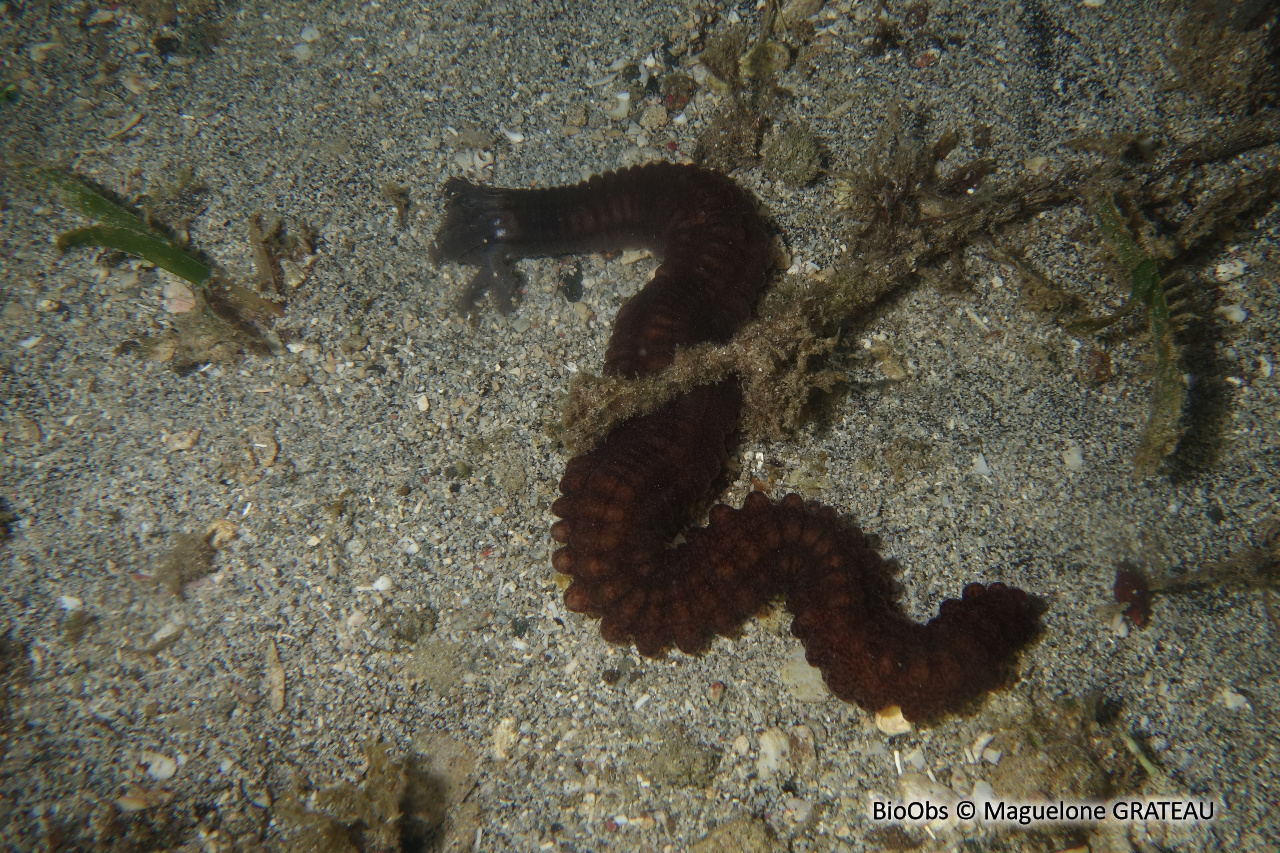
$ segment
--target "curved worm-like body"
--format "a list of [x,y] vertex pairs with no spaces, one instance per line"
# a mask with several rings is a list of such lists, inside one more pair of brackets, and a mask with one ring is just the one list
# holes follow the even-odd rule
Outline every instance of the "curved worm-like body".
[[[690,654],[704,651],[714,635],[730,635],[780,595],[794,616],[792,629],[836,696],[875,711],[898,705],[909,721],[957,711],[1005,681],[1016,654],[1038,631],[1035,607],[1025,592],[999,583],[966,585],[961,598],[944,601],[937,616],[925,625],[909,621],[896,604],[888,568],[859,530],[825,507],[810,507],[796,494],[777,502],[753,492],[741,509],[714,505],[706,527],[685,529],[725,462],[726,441],[738,422],[742,398],[735,383],[725,382],[696,388],[649,414],[623,423],[589,452],[570,460],[560,484],[552,536],[562,546],[552,558],[555,569],[573,578],[564,596],[568,609],[600,618],[603,637],[654,657],[673,645]],[[625,248],[648,248],[664,257],[653,279],[619,311],[606,355],[605,372],[634,378],[664,370],[678,346],[727,341],[746,320],[766,280],[771,261],[770,241],[753,199],[726,177],[697,167],[660,163],[597,176],[579,185],[535,190],[488,188],[455,179],[448,182],[446,218],[436,238],[436,257],[481,267],[459,304],[467,310],[488,290],[505,313],[516,281],[509,264],[517,258]]]

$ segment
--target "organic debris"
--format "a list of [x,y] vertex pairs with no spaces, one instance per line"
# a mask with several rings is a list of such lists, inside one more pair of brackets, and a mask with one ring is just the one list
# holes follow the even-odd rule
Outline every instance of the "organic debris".
[[285,831],[285,850],[300,853],[391,853],[395,851],[425,849],[449,830],[449,810],[460,805],[470,790],[469,781],[474,762],[452,760],[450,766],[438,770],[427,757],[398,761],[389,757],[387,745],[370,741],[363,747],[369,764],[362,785],[338,784],[304,796],[297,788],[276,800],[274,815]]
[[263,217],[259,212],[249,219],[249,239],[254,251],[254,263],[260,292],[286,297],[304,281],[315,256],[316,232],[303,220],[294,231],[287,230],[283,219],[277,216],[264,226]]
[[866,166],[857,172],[836,172],[837,204],[849,212],[853,220],[847,256],[850,260],[837,270],[850,311],[869,306],[886,293],[918,275],[945,283],[962,277],[961,252],[977,238],[1042,210],[1074,199],[1077,178],[1070,169],[1057,176],[1027,174],[1004,187],[989,190],[982,185],[992,166],[985,160],[965,162],[943,176],[938,168],[954,147],[953,135],[945,132],[932,147],[925,144],[918,118],[906,118],[895,108],[870,147]]
[[661,373],[636,379],[579,373],[571,386],[563,415],[565,445],[574,454],[586,452],[618,423],[648,413],[697,386],[718,382],[735,373],[742,379],[744,394],[742,427],[749,438],[779,438],[794,432],[806,420],[814,391],[830,391],[846,380],[842,372],[818,368],[820,359],[832,351],[838,340],[838,328],[846,313],[845,304],[833,281],[788,276],[773,286],[762,299],[756,316],[725,345],[704,344],[677,350],[672,364]]
[[396,213],[397,226],[404,228],[408,223],[412,203],[409,188],[392,182],[387,182],[382,185],[382,195],[384,199],[392,204]]
[[97,245],[137,256],[194,284],[200,284],[210,277],[211,271],[207,266],[175,246],[166,234],[106,196],[70,170],[18,164],[8,167],[10,171],[37,187],[50,191],[63,204],[92,219],[98,220],[98,225],[59,234],[56,245],[63,251],[79,246]]
[[650,778],[665,786],[706,788],[714,779],[721,755],[720,750],[704,745],[681,726],[673,724],[656,733],[662,744],[655,751],[651,745],[645,749],[644,765]]
[[1106,191],[1095,191],[1090,204],[1110,248],[1131,280],[1131,294],[1122,308],[1109,317],[1075,323],[1072,327],[1093,330],[1105,328],[1136,309],[1145,309],[1156,358],[1149,414],[1133,458],[1134,469],[1140,474],[1151,474],[1163,459],[1173,452],[1182,433],[1181,419],[1187,391],[1165,291],[1154,260],[1141,249],[1130,234],[1113,199]]
[[1276,4],[1269,2],[1228,3],[1223,0],[1191,0],[1177,21],[1170,58],[1174,67],[1180,72],[1178,82],[1183,88],[1204,98],[1225,113],[1245,114],[1276,104],[1280,91],[1280,79],[1276,73],[1275,54],[1280,45],[1280,29],[1275,22]]
[[1121,564],[1117,572],[1114,593],[1117,604],[1128,605],[1123,611],[1137,627],[1144,627],[1150,613],[1151,603],[1155,596],[1193,594],[1212,589],[1244,588],[1261,590],[1273,640],[1280,639],[1280,624],[1272,598],[1272,591],[1280,586],[1280,516],[1270,516],[1258,524],[1253,543],[1234,550],[1226,559],[1207,563],[1201,568],[1180,574],[1149,576],[1135,564],[1127,561]]
[[149,39],[153,47],[160,56],[184,55],[192,57],[206,55],[222,41],[224,33],[223,17],[235,4],[214,0],[130,0],[127,4],[150,24]]
[[180,533],[161,566],[152,577],[153,582],[170,595],[181,598],[186,588],[213,572],[213,557],[234,535],[235,526],[230,522],[220,521],[210,525],[203,534]]
[[755,163],[774,100],[774,75],[789,66],[792,52],[786,44],[773,38],[778,12],[777,0],[766,0],[761,12],[760,30],[754,42],[748,48],[746,32],[740,27],[733,27],[711,39],[699,59],[718,83],[729,92],[726,102],[699,138],[695,151],[695,160],[710,168],[727,173]]
[[765,143],[761,152],[762,164],[766,174],[791,186],[800,187],[811,183],[818,175],[821,169],[822,151],[818,139],[807,126],[798,123],[771,136]]
[[267,299],[214,272],[210,267],[179,247],[163,229],[133,213],[68,169],[13,164],[4,168],[36,186],[52,193],[60,202],[99,223],[58,235],[57,244],[64,251],[76,246],[97,245],[136,256],[189,282],[192,287],[169,305],[183,309],[173,312],[174,329],[155,338],[122,343],[117,352],[140,351],[157,361],[169,361],[180,374],[206,363],[231,362],[248,353],[266,355],[283,349],[266,331],[283,312],[283,306]]
[[1116,603],[1126,605],[1123,613],[1135,627],[1145,628],[1151,616],[1151,592],[1149,584],[1145,576],[1138,567],[1124,562],[1116,573],[1113,589],[1113,593]]
[[[972,750],[976,764],[988,746],[999,755],[998,763],[985,774],[997,798],[1027,802],[1056,802],[1059,798],[1077,801],[1103,800],[1145,793],[1159,793],[1165,781],[1164,775],[1145,753],[1145,749],[1126,728],[1119,706],[1096,693],[1078,697],[1038,697],[1014,702],[994,735],[983,736]],[[1015,830],[1028,849],[1050,851],[1086,843],[1089,830],[1080,826],[1047,824],[1031,829]]]

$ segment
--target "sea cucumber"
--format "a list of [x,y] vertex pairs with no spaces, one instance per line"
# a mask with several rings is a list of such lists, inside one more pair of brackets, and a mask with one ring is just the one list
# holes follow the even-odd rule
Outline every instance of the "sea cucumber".
[[[971,583],[926,624],[913,623],[898,607],[888,566],[857,527],[793,494],[776,503],[758,491],[749,495],[742,509],[713,505],[705,527],[688,527],[723,467],[727,441],[740,419],[741,393],[734,381],[697,387],[652,412],[619,425],[591,450],[569,461],[552,511],[561,519],[552,528],[555,569],[573,578],[564,595],[568,609],[600,618],[603,638],[653,657],[674,646],[692,655],[706,650],[715,634],[729,636],[780,596],[793,616],[792,630],[836,696],[876,712],[897,706],[909,721],[963,710],[981,695],[1006,683],[1017,655],[1039,631],[1035,605],[1024,591],[998,583]],[[630,378],[655,373],[668,366],[677,347],[728,340],[750,314],[771,267],[770,241],[754,200],[727,177],[698,167],[659,163],[593,177],[578,185],[545,189],[492,189],[454,178],[445,185],[446,213],[434,245],[435,257],[482,267],[458,302],[465,312],[488,290],[502,312],[511,310],[514,259],[643,246],[664,257],[652,280],[619,310],[606,354],[604,372]]]

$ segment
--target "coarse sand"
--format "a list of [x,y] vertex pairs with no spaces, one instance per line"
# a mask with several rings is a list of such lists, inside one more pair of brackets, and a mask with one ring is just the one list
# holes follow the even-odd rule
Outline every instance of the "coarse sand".
[[[52,3],[0,2],[4,161],[66,166],[167,225],[233,280],[260,289],[251,228],[304,239],[267,296],[286,305],[270,340],[280,353],[199,359],[182,372],[166,361],[192,291],[143,261],[102,248],[56,249],[54,235],[87,222],[11,172],[0,178],[0,498],[9,540],[0,545],[0,846],[16,850],[1064,850],[1280,850],[1276,594],[1280,304],[1280,219],[1267,198],[1176,263],[1176,281],[1195,294],[1194,340],[1181,338],[1188,391],[1184,444],[1157,473],[1140,477],[1132,463],[1151,399],[1152,343],[1140,315],[1097,333],[1067,327],[1070,318],[1116,311],[1130,289],[1086,205],[1075,199],[972,241],[947,274],[916,275],[853,321],[827,363],[847,376],[797,435],[735,444],[724,500],[737,504],[754,485],[823,502],[864,527],[899,564],[903,607],[921,620],[971,580],[1015,583],[1044,602],[1044,634],[1021,658],[1016,681],[964,715],[891,736],[865,711],[824,696],[780,616],[764,616],[701,656],[648,660],[602,641],[594,621],[566,611],[550,563],[550,509],[565,462],[559,411],[574,374],[598,372],[614,315],[657,263],[634,255],[522,262],[525,294],[512,313],[459,317],[452,304],[470,271],[427,260],[445,178],[456,174],[500,185],[549,186],[650,159],[686,160],[732,95],[695,58],[715,37],[760,30],[756,3],[375,2],[329,4],[202,0]],[[1195,42],[1176,3],[1101,0],[794,2],[764,113],[773,128],[802,127],[820,141],[825,172],[799,187],[750,162],[733,172],[762,202],[795,278],[848,268],[848,175],[866,171],[890,122],[909,122],[929,145],[954,129],[956,146],[939,168],[989,160],[988,186],[1107,162],[1106,140],[1177,149],[1270,113],[1229,75],[1266,62],[1266,32],[1224,26]],[[956,803],[975,794],[1001,798],[1214,800],[1215,820],[1021,828],[981,823],[892,824],[873,819],[874,801]],[[1250,144],[1198,165],[1169,193],[1199,200],[1278,168],[1276,146]],[[1160,582],[1203,580],[1157,593],[1145,629],[1116,614],[1111,586],[1122,563]],[[1041,312],[1028,296],[1035,281],[1069,295],[1077,313]]]

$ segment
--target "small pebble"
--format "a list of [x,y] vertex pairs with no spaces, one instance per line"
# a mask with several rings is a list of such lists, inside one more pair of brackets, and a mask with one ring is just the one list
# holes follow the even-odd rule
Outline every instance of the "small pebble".
[[660,128],[666,125],[668,121],[668,116],[666,108],[657,104],[646,107],[638,122],[640,127],[650,130]]
[[314,54],[313,50],[308,44],[302,43],[294,46],[291,50],[291,54],[296,61],[305,62],[311,59]]
[[305,25],[300,34],[301,40],[306,43],[311,44],[319,40],[321,36],[319,29],[312,25]]

